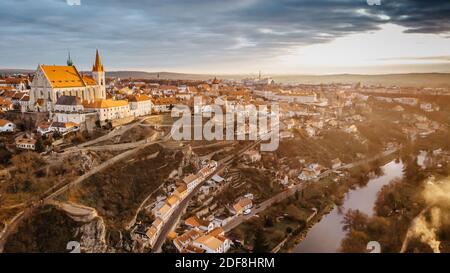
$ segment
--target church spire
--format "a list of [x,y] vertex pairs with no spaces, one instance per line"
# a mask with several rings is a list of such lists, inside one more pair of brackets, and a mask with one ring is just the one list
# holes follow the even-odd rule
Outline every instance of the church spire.
[[103,66],[101,62],[100,56],[97,48],[96,53],[96,57],[94,65],[92,71],[98,72],[102,72],[104,71]]
[[71,58],[70,51],[68,53],[67,66],[73,66],[73,62]]

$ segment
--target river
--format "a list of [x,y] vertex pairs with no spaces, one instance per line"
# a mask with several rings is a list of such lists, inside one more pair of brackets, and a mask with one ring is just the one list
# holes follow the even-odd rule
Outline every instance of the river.
[[403,167],[402,163],[396,163],[394,160],[382,167],[383,175],[369,180],[365,187],[351,190],[345,195],[344,204],[340,207],[336,207],[328,214],[323,217],[320,222],[316,224],[309,230],[307,235],[301,243],[294,248],[292,252],[297,253],[332,253],[337,252],[340,247],[342,239],[345,237],[345,233],[342,229],[344,216],[349,209],[357,209],[369,215],[373,215],[373,209],[378,193],[384,185],[389,184],[393,179],[403,177],[402,171]]

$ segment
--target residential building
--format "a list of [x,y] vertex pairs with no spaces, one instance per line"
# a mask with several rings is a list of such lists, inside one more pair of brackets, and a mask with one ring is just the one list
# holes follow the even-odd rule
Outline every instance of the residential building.
[[182,252],[184,248],[185,248],[192,242],[204,234],[200,231],[195,229],[192,229],[174,239],[173,242],[175,246],[179,252]]
[[187,191],[187,187],[185,183],[182,183],[181,185],[177,187],[173,194],[177,196],[177,197],[181,199],[185,197],[185,196],[188,192]]
[[253,204],[251,199],[249,198],[243,198],[238,201],[238,202],[233,205],[233,212],[237,215],[242,214],[245,210],[250,209],[252,208]]
[[135,117],[143,116],[151,114],[152,108],[152,102],[150,97],[144,94],[142,95],[134,95],[129,97],[128,99],[130,110],[130,114]]
[[184,223],[188,226],[193,228],[197,228],[203,231],[207,232],[213,230],[214,226],[215,225],[211,222],[205,221],[207,220],[200,219],[196,216],[192,216],[192,217],[187,218]]
[[15,127],[16,128],[15,124],[9,121],[4,119],[0,119],[0,132],[14,132]]
[[92,110],[98,112],[98,117],[100,121],[104,121],[125,118],[130,116],[130,107],[127,100],[123,100],[101,99],[103,100],[98,100],[88,103],[84,104],[85,109]]
[[152,99],[152,111],[155,113],[161,113],[170,112],[173,107],[178,103],[177,99],[174,97],[164,97],[160,98]]
[[16,147],[20,149],[35,150],[36,140],[34,138],[24,135],[19,137],[15,140]]
[[0,111],[6,112],[14,109],[13,104],[11,100],[12,99],[0,97]]
[[224,253],[228,251],[230,247],[231,243],[231,241],[227,238],[223,236],[217,235],[219,236],[213,236],[209,234],[208,234],[198,238],[193,241],[192,245],[199,248],[203,249],[208,253]]
[[198,175],[194,174],[191,174],[187,176],[183,179],[183,181],[185,184],[188,192],[191,192],[197,185],[200,181],[200,177]]
[[50,125],[49,130],[52,132],[57,132],[61,134],[65,134],[70,132],[79,130],[79,128],[80,128],[78,123],[70,122],[54,122]]

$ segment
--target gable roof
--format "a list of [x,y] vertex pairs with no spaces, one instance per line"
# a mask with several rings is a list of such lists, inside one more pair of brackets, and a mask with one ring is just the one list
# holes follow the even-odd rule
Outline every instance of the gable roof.
[[0,119],[0,126],[3,126],[9,123],[13,123],[9,121],[4,119]]
[[78,72],[75,66],[60,66],[40,65],[41,68],[53,88],[60,88],[81,87],[85,87],[85,84],[81,76]]
[[82,78],[86,86],[93,86],[97,85],[97,83],[94,78],[91,78],[93,77],[87,75],[83,75]]
[[188,185],[194,182],[198,179],[198,175],[194,174],[192,174],[188,175],[189,176],[183,178],[183,182],[187,185]]
[[12,101],[8,98],[4,98],[0,97],[0,106],[10,106],[12,105]]
[[84,106],[87,108],[109,108],[116,107],[127,106],[128,105],[128,101],[124,100],[116,100],[108,99],[105,99],[101,100],[97,100],[91,103],[86,103]]
[[209,235],[216,237],[217,236],[221,236],[225,234],[224,230],[222,229],[224,228],[218,227],[215,228],[209,232]]
[[221,246],[223,242],[218,239],[217,238],[210,235],[205,235],[196,239],[194,242],[199,244],[203,245],[212,250],[217,250]]
[[144,94],[140,95],[134,95],[129,97],[128,100],[131,102],[149,101],[152,99],[148,96]]

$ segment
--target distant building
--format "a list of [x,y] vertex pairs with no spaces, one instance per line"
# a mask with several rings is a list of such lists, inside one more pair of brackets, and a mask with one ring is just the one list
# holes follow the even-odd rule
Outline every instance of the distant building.
[[213,81],[212,82],[211,87],[212,85],[212,90],[215,91],[219,91],[219,87],[220,81],[215,77]]

